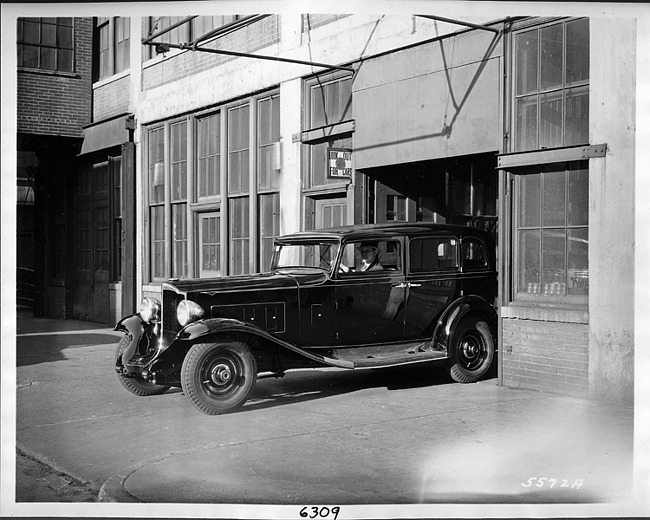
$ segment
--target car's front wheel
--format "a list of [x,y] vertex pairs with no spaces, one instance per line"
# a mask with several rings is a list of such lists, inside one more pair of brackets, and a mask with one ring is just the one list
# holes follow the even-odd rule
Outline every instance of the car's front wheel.
[[181,384],[186,395],[196,408],[205,414],[216,415],[232,411],[242,406],[247,399],[255,384],[257,375],[257,367],[255,359],[247,346],[240,341],[233,341],[226,343],[202,343],[194,345],[189,351],[184,360],[181,372]]
[[467,318],[458,325],[451,339],[450,346],[450,355],[448,370],[451,378],[458,382],[465,383],[475,382],[487,373],[493,361],[495,350],[493,336],[487,323],[477,318]]
[[[122,373],[118,372],[117,375],[118,379],[122,386],[132,393],[139,396],[148,396],[161,394],[167,391],[171,387],[167,385],[157,385],[139,378],[126,376]],[[116,363],[118,368],[122,369],[122,356],[130,342],[130,337],[125,335],[118,344],[116,354]]]

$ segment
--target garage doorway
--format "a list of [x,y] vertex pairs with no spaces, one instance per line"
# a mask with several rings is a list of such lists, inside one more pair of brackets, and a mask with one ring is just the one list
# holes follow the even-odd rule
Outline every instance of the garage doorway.
[[109,285],[112,279],[119,278],[121,247],[120,179],[121,175],[121,158],[117,157],[101,163],[95,164],[78,174],[75,188],[73,206],[73,261],[72,290],[72,309],[71,318],[105,324],[109,324],[111,307]]

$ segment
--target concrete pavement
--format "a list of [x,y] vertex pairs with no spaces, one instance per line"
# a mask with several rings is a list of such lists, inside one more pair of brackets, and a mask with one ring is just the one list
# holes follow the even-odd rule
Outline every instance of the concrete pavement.
[[[100,486],[100,502],[152,504],[273,504],[291,506],[330,504],[352,512],[355,505],[500,504],[615,504],[623,507],[631,500],[633,457],[633,408],[498,386],[495,379],[467,385],[451,383],[439,368],[412,367],[379,371],[314,370],[291,373],[281,380],[261,380],[241,412],[215,417],[198,413],[179,389],[151,398],[137,398],[119,387],[110,363],[118,337],[110,329],[83,322],[40,320],[21,314],[18,321],[18,386],[30,379],[30,392],[38,392],[41,378],[48,377],[47,403],[40,394],[18,394],[17,407],[17,442],[33,454],[39,454],[75,477]],[[31,417],[34,412],[53,415],[36,422]],[[93,382],[79,391],[83,377]]]

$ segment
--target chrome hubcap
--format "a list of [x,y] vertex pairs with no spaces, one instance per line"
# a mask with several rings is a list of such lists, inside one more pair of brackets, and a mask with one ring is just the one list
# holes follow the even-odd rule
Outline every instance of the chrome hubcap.
[[218,385],[224,385],[228,383],[232,377],[232,373],[230,367],[227,365],[222,363],[217,365],[213,368],[211,376],[214,383]]

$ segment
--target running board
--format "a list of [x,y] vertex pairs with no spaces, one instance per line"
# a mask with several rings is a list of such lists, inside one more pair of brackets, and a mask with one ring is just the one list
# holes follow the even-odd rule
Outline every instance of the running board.
[[[444,350],[438,350],[431,348],[430,342],[421,343],[406,345],[393,345],[382,347],[371,347],[349,348],[336,349],[332,353],[333,357],[337,360],[353,364],[353,368],[375,368],[396,366],[438,360],[447,358],[447,352]],[[329,362],[332,358],[327,358]]]

